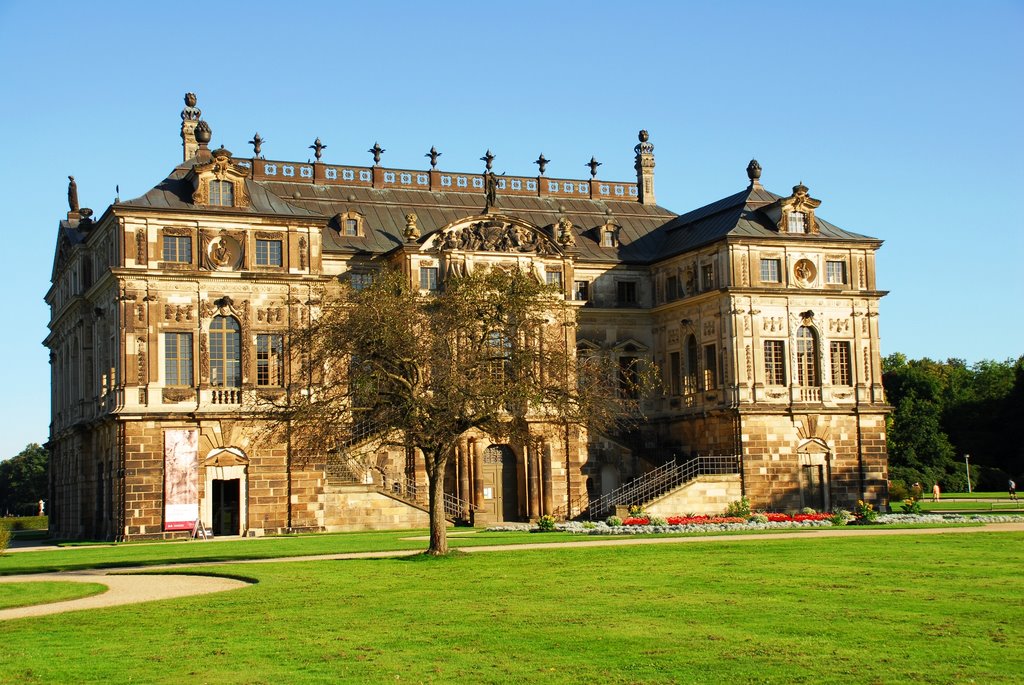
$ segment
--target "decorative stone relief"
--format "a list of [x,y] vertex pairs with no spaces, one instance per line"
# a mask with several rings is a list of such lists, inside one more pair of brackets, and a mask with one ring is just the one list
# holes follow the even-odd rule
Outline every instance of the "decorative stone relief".
[[866,276],[866,272],[865,261],[863,257],[858,257],[858,272],[859,280],[858,285],[862,288],[867,288]]
[[308,243],[307,239],[303,236],[301,236],[298,241],[299,255],[299,269],[306,270],[308,263],[308,259],[307,255]]
[[850,328],[850,323],[849,319],[829,319],[828,326],[830,332],[842,333],[843,332],[849,332]]
[[713,320],[703,322],[702,332],[705,337],[713,336],[715,332],[715,324]]
[[201,332],[199,336],[200,358],[200,382],[203,387],[208,383],[209,358],[208,345],[208,333]]
[[785,322],[783,317],[765,317],[763,320],[763,330],[766,332],[785,332]]
[[741,259],[741,286],[748,286],[749,284],[748,266],[746,258]]
[[752,352],[751,347],[748,343],[745,348],[745,356],[747,378],[749,382],[753,380],[753,371]]
[[164,316],[165,320],[178,322],[185,321],[193,321],[193,311],[191,305],[177,305],[165,304],[164,309]]
[[864,346],[863,353],[863,373],[865,382],[870,382],[870,353],[868,348]]
[[162,401],[165,403],[173,403],[189,401],[195,399],[195,391],[191,388],[162,388]]
[[280,307],[267,307],[257,309],[257,321],[261,323],[282,323],[283,319],[283,309]]
[[668,331],[668,344],[678,344],[679,340],[679,331],[676,327]]
[[135,233],[136,251],[136,258],[135,260],[137,265],[146,265],[148,262],[148,256],[146,230],[143,228],[138,228]]
[[434,238],[434,250],[442,252],[452,250],[524,253],[534,253],[538,255],[558,253],[549,239],[530,229],[499,220],[477,221],[467,226],[454,227]]
[[138,372],[137,385],[148,385],[148,369],[146,349],[146,341],[141,338],[137,340],[137,366]]

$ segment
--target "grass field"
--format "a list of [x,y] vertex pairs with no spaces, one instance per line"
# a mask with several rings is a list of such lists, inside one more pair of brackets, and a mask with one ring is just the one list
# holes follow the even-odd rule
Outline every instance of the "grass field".
[[0,609],[3,609],[55,602],[86,597],[105,592],[108,587],[99,583],[90,583],[55,581],[43,581],[45,582],[5,583],[0,583]]
[[735,540],[668,545],[485,553],[443,559],[331,561],[210,567],[259,581],[249,588],[215,595],[0,623],[0,682],[294,683],[333,682],[577,683],[774,682],[785,683],[1014,682],[1022,666],[1024,583],[1017,556],[1024,533],[987,533],[925,536]]

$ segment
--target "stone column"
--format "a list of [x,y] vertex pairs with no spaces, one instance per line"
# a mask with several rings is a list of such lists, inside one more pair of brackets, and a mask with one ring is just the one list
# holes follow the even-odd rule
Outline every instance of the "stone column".
[[482,441],[478,440],[473,443],[473,462],[474,466],[473,470],[474,478],[474,503],[477,508],[482,509],[485,505],[483,493],[484,486],[483,477],[483,457],[484,447]]
[[543,443],[539,451],[539,458],[541,462],[541,468],[543,488],[543,514],[547,515],[552,514],[553,510],[552,462],[551,449],[551,443]]
[[468,457],[469,447],[467,440],[460,440],[457,451],[458,457],[458,496],[462,503],[462,514],[467,520],[469,517],[469,508],[470,502],[468,465],[469,461]]
[[540,499],[539,486],[540,486],[537,459],[537,448],[527,443],[524,447],[524,455],[526,459],[527,468],[528,500],[528,516],[531,520],[537,518],[539,510]]

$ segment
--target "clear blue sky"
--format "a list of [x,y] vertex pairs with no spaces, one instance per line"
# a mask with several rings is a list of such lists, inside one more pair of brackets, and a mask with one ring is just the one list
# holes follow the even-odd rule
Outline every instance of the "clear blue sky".
[[244,155],[253,132],[262,134],[268,159],[306,160],[315,136],[327,144],[325,162],[370,164],[369,146],[380,141],[386,166],[426,168],[425,151],[436,144],[444,169],[478,172],[485,149],[495,152],[497,171],[530,175],[540,151],[552,160],[549,175],[584,178],[591,154],[603,162],[601,178],[630,180],[637,129],[648,128],[657,158],[656,187],[658,203],[682,213],[744,188],[746,163],[756,156],[767,188],[783,194],[801,180],[822,203],[818,214],[843,228],[881,238],[877,283],[891,293],[882,301],[882,353],[1000,360],[1024,354],[1024,227],[1019,206],[1024,198],[1024,2],[651,2],[639,9],[626,2],[404,3],[385,2],[47,3],[0,0],[0,82],[6,95],[0,169],[7,252],[3,280],[7,334],[1,338],[9,389],[3,394],[1,458],[48,437],[49,395],[45,306],[58,220],[66,213],[67,175],[76,176],[82,204],[102,213],[120,185],[121,198],[137,197],[161,180],[180,159],[179,116],[184,92],[194,90],[217,143]]

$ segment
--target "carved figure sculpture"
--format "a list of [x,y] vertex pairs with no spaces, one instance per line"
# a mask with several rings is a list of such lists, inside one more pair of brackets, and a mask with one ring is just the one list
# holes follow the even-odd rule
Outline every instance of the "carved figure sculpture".
[[226,241],[224,238],[220,238],[213,251],[211,257],[214,262],[219,266],[226,266],[230,258],[230,252]]
[[496,175],[492,172],[487,172],[485,175],[485,207],[489,209],[497,207],[497,180]]
[[77,189],[77,185],[73,176],[68,176],[69,180],[68,193],[68,198],[69,208],[71,212],[77,212],[79,209],[79,202]]

